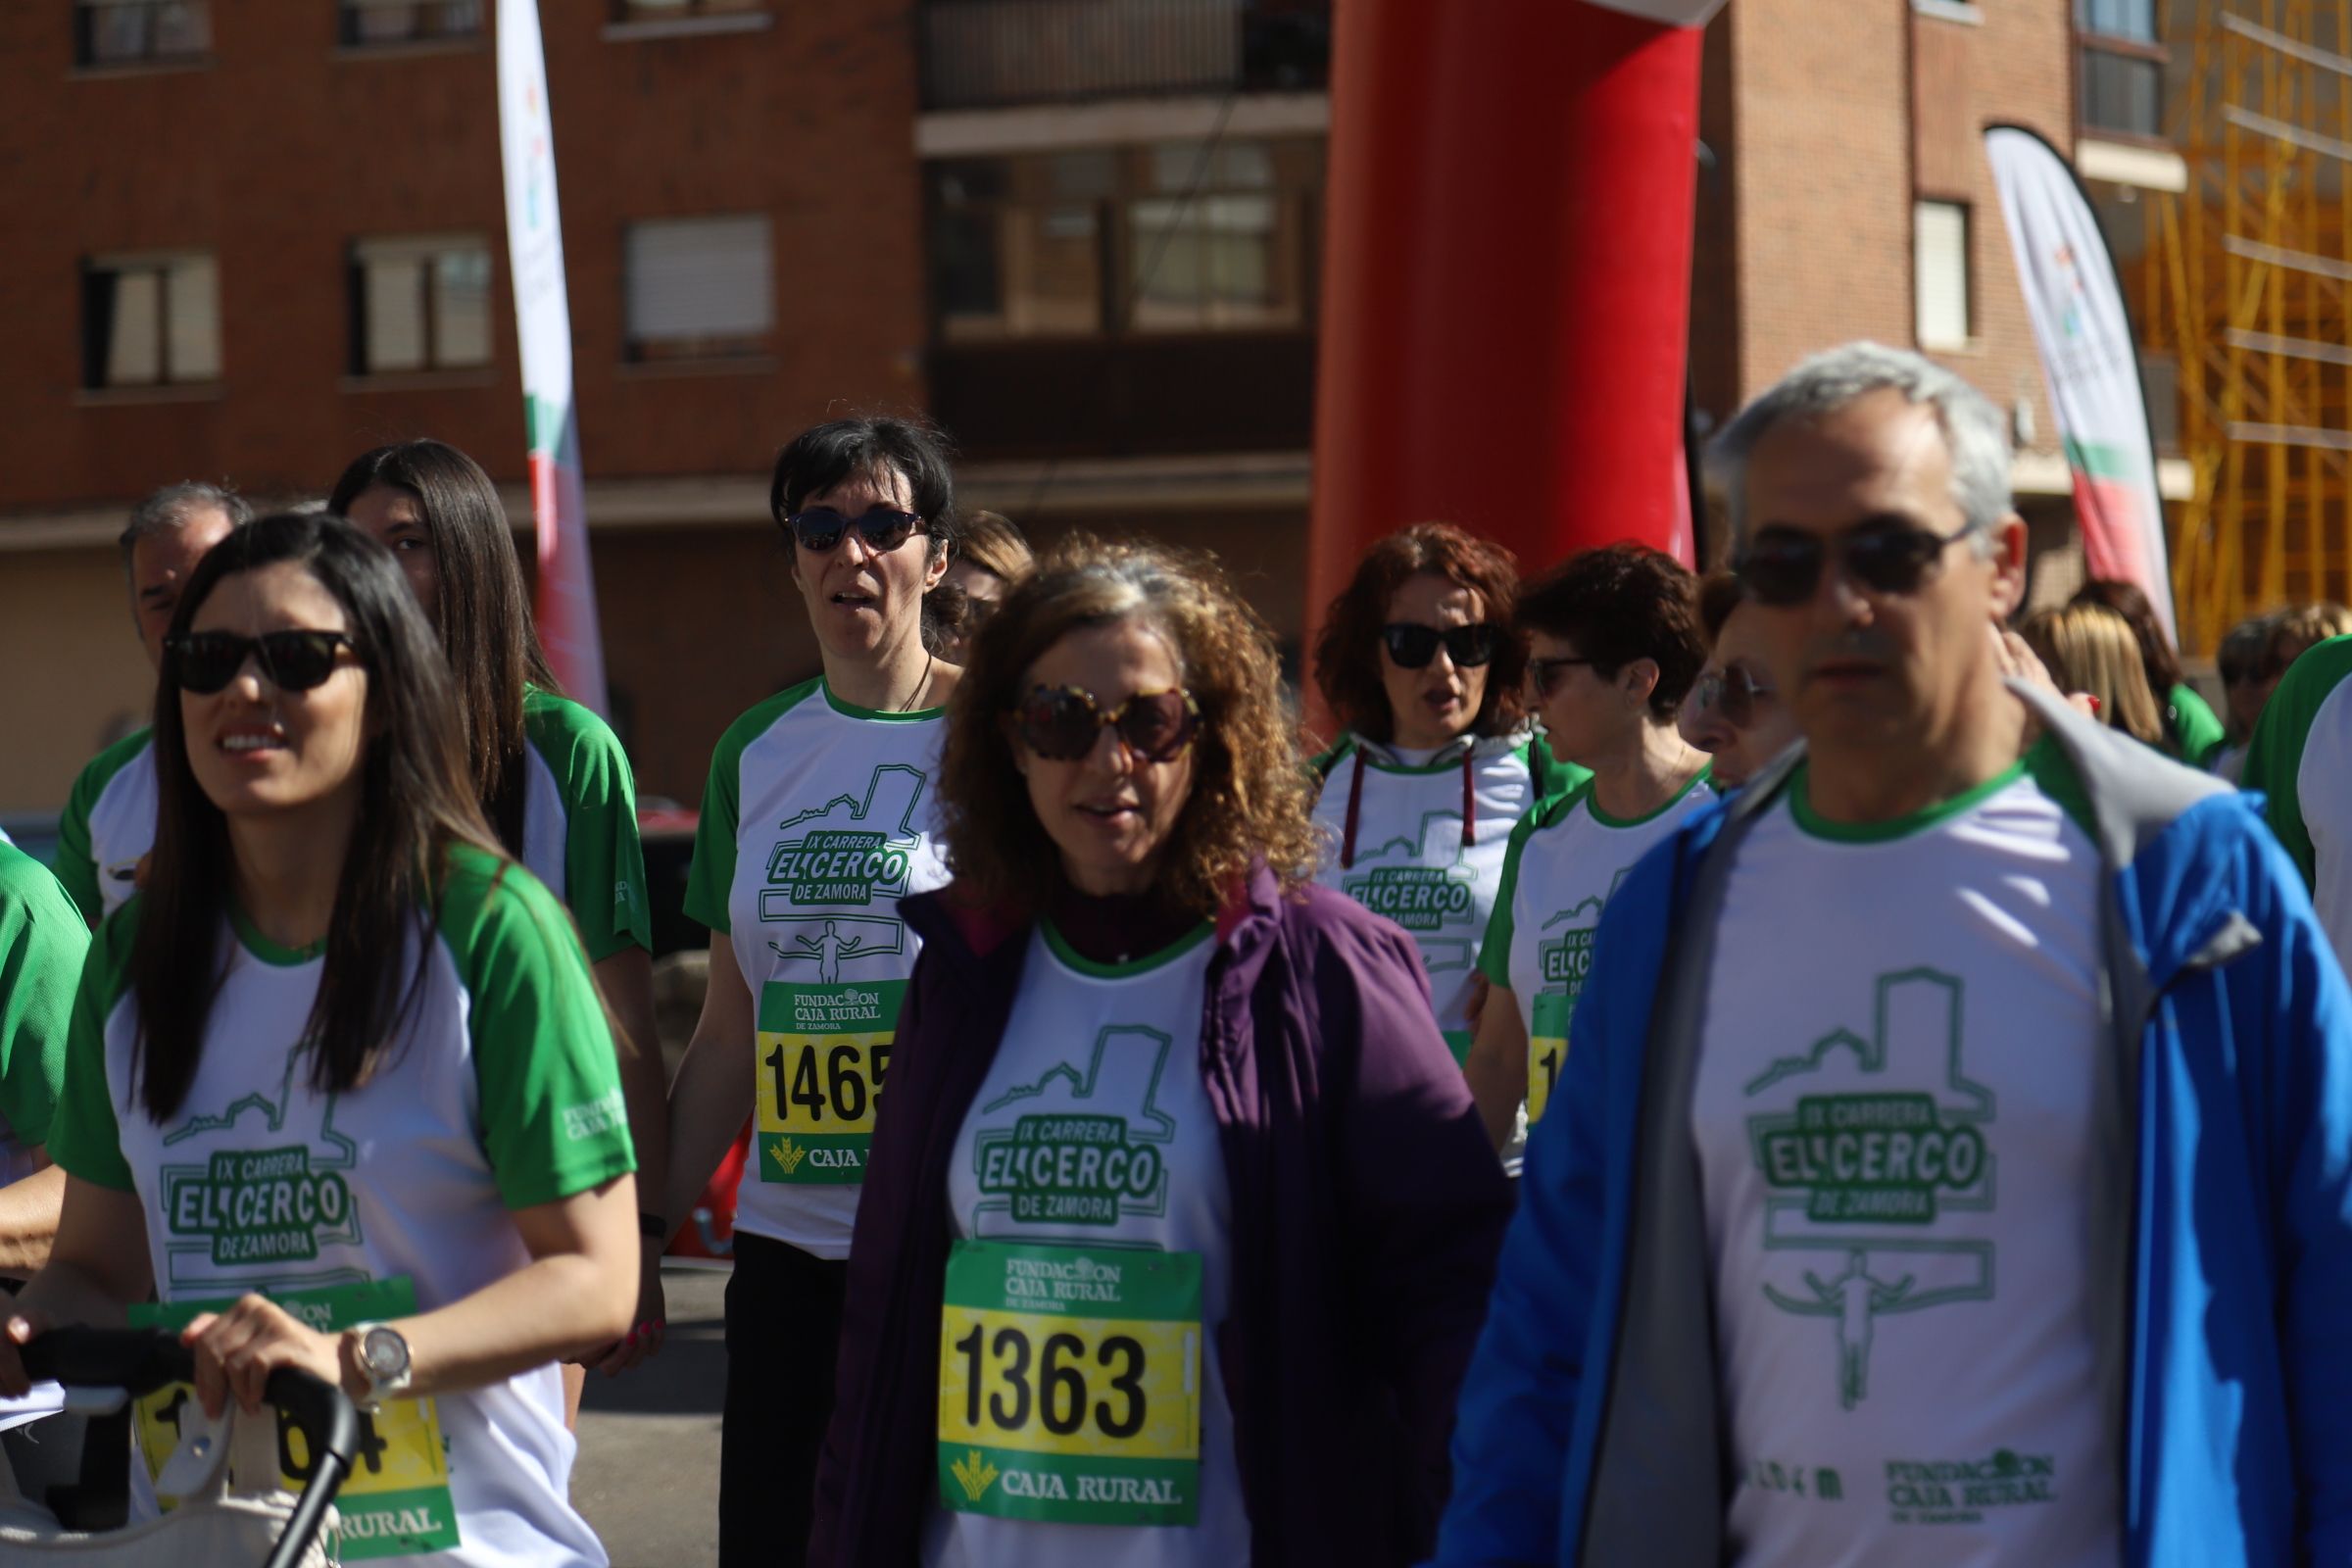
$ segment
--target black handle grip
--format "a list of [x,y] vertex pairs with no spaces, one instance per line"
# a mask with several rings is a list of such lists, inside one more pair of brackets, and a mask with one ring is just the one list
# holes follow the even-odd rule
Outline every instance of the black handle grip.
[[[314,1464],[310,1481],[270,1559],[270,1568],[283,1568],[297,1561],[312,1540],[350,1467],[361,1437],[359,1414],[340,1387],[300,1368],[281,1367],[269,1374],[264,1396],[303,1433]],[[193,1377],[193,1353],[172,1330],[119,1330],[68,1327],[47,1332],[21,1348],[22,1362],[32,1379],[51,1379],[67,1387],[122,1388],[137,1396]]]

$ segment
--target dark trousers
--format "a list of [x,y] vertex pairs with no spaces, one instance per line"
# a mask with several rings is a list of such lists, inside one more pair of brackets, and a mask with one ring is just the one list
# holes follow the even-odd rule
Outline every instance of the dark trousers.
[[813,1509],[813,1484],[820,1447],[833,1406],[836,1363],[848,1263],[820,1259],[785,1243],[738,1231],[725,1301],[725,1335],[728,1359],[720,1455],[719,1568],[799,1568],[805,1561]]

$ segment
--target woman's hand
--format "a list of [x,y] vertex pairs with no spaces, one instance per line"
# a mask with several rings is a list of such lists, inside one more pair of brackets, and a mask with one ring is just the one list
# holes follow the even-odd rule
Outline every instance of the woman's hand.
[[195,1390],[207,1416],[219,1420],[230,1397],[248,1414],[258,1413],[265,1401],[265,1389],[270,1373],[281,1367],[298,1367],[333,1384],[344,1384],[339,1336],[314,1331],[277,1304],[259,1295],[245,1295],[225,1313],[200,1315],[181,1332],[181,1342],[195,1351]]
[[23,1366],[21,1348],[48,1330],[50,1325],[45,1315],[35,1310],[12,1313],[0,1328],[0,1397],[22,1397],[29,1392],[32,1381]]

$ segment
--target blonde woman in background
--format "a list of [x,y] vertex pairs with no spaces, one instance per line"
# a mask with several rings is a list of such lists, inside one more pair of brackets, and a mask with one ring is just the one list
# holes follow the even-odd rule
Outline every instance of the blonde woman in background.
[[2028,618],[2021,630],[2026,642],[2046,666],[2061,692],[2086,694],[2094,700],[2099,721],[2160,751],[2168,742],[2163,710],[2146,677],[2136,633],[2125,616],[2101,604],[2081,600],[2064,608],[2039,612]]
[[962,530],[941,587],[926,600],[926,642],[935,647],[939,657],[959,666],[966,662],[971,641],[1012,589],[1035,571],[1035,557],[1020,529],[1001,514],[979,510],[961,519]]

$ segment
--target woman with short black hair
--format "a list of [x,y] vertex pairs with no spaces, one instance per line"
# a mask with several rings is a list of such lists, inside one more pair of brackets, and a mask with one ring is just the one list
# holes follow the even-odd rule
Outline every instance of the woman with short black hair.
[[1619,879],[1641,856],[1710,800],[1708,758],[1682,739],[1677,712],[1705,662],[1694,578],[1670,557],[1640,545],[1618,544],[1579,555],[1521,594],[1517,619],[1531,639],[1527,686],[1555,754],[1592,773],[1585,785],[1524,816],[1511,833],[1499,891],[1478,962],[1491,985],[1466,1071],[1490,1134],[1512,1165],[1529,1127],[1542,1116],[1564,1056],[1569,1018],[1584,982],[1594,929]]
[[899,914],[899,900],[947,880],[937,844],[936,774],[947,702],[960,671],[923,644],[923,601],[945,574],[956,532],[946,449],[930,429],[902,419],[838,419],[801,433],[777,458],[770,505],[791,556],[791,575],[820,649],[823,674],[754,707],[724,733],[713,756],[688,886],[686,912],[711,929],[710,981],[702,1015],[672,1089],[668,1215],[682,1217],[749,1115],[753,1139],[737,1200],[734,1265],[726,1296],[727,1375],[719,1474],[720,1564],[796,1564],[803,1561],[817,1450],[829,1413],[853,1222],[903,996],[921,942]]

